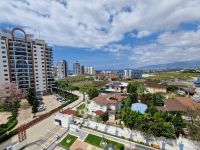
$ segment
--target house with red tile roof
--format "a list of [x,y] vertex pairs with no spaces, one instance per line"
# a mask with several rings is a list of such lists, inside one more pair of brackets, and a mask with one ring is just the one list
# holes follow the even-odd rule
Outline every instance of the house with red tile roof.
[[108,112],[109,116],[109,119],[114,120],[115,118],[115,112],[121,108],[122,101],[126,98],[127,98],[127,95],[123,94],[119,94],[120,93],[116,94],[111,94],[103,95],[93,98],[88,106],[88,114],[91,115],[95,116],[99,116],[103,115],[103,114]]
[[164,100],[165,104],[164,106],[157,106],[157,109],[161,111],[179,111],[183,112],[187,111],[188,108],[200,107],[200,103],[193,101],[192,98],[184,97],[174,97],[176,98],[166,99]]

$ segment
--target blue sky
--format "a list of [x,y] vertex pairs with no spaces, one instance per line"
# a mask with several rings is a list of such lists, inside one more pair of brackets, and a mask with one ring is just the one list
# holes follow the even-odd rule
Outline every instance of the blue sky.
[[176,0],[170,1],[166,0],[162,1],[158,0],[91,0],[84,1],[80,0],[28,0],[8,0],[4,1],[0,1],[0,29],[6,28],[11,29],[14,27],[21,27],[28,33],[34,34],[35,38],[41,38],[46,40],[54,49],[54,62],[64,59],[68,61],[71,69],[72,63],[78,60],[82,64],[86,66],[93,66],[98,69],[122,69],[127,67],[132,68],[156,64],[162,64],[174,62],[196,60],[200,59],[200,5],[199,0]]

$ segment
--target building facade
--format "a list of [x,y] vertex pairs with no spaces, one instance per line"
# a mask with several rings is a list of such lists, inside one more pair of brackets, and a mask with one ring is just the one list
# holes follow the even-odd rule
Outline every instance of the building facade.
[[81,66],[79,62],[77,60],[73,65],[73,71],[75,75],[80,75],[81,73]]
[[68,73],[68,62],[64,60],[62,60],[58,62],[57,71],[57,76],[59,79],[63,79],[63,78],[67,77]]
[[[52,92],[52,89],[54,85],[53,68],[52,70],[53,62],[53,55],[52,48],[47,45],[44,40],[35,39],[29,38],[25,31],[19,28],[14,28],[13,30],[7,33],[0,33],[0,57],[3,59],[0,59],[0,67],[1,71],[0,76],[0,83],[9,82],[16,83],[21,90],[26,91],[30,88],[34,89],[36,95],[45,95]],[[21,32],[24,36],[15,35],[15,31]]]
[[124,77],[125,79],[132,78],[132,70],[130,69],[124,69]]
[[95,68],[93,67],[85,67],[84,70],[84,74],[95,75]]
[[142,71],[140,70],[124,69],[124,79],[138,78],[142,78]]

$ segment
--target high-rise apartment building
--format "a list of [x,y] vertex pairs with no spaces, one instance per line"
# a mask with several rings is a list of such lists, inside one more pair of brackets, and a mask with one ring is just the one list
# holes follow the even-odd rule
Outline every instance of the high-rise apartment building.
[[[29,35],[25,33],[25,31],[19,28],[15,28],[11,31],[6,33],[0,33],[0,71],[1,69],[0,76],[0,83],[9,82],[16,83],[21,90],[26,91],[30,88],[34,89],[36,95],[44,95],[52,92],[53,84],[54,86],[53,70],[52,65],[53,67],[53,55],[52,48],[47,45],[44,40],[32,39]],[[21,31],[22,35],[18,33]]]
[[94,75],[95,73],[95,68],[93,67],[84,67],[84,74]]
[[81,65],[77,60],[73,65],[73,71],[75,75],[77,75],[81,74]]
[[85,70],[85,69],[84,65],[81,65],[81,69],[80,74],[84,74]]
[[68,73],[68,62],[64,60],[62,60],[58,62],[57,71],[57,77],[61,79],[67,77]]
[[124,77],[125,79],[130,78],[132,78],[132,70],[130,69],[124,69]]

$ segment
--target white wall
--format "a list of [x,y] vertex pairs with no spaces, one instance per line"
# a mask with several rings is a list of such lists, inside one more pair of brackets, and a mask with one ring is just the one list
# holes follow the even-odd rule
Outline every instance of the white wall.
[[91,101],[91,102],[88,106],[88,113],[91,115],[96,115],[95,112],[97,110],[102,110],[104,112],[108,111],[107,110],[107,105],[103,105],[97,104],[93,101]]

